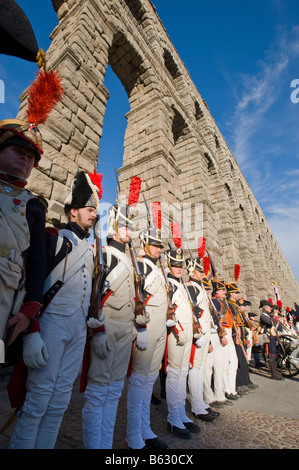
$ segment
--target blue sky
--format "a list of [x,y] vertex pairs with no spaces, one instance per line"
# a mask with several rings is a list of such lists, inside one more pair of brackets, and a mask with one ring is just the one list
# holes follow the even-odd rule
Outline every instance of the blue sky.
[[[298,248],[299,218],[299,129],[299,0],[215,0],[207,2],[202,0],[152,0],[167,32],[198,90],[209,106],[210,111],[261,207],[298,281],[299,279],[299,252]],[[122,166],[123,140],[126,123],[125,114],[129,109],[128,99],[117,77],[108,69],[105,82],[111,96],[108,102],[100,148],[104,192],[103,199],[113,203],[115,199],[115,185],[114,168]],[[0,78],[5,84],[5,103],[0,103],[0,119],[16,116],[19,105],[18,97],[34,77],[36,66],[17,58],[0,55]],[[49,35],[58,22],[50,0],[17,0],[31,21],[40,47],[47,49],[50,43]]]

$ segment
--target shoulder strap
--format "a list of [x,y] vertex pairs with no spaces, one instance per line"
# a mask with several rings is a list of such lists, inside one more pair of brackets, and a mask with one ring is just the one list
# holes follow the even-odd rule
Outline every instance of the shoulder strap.
[[[72,276],[80,267],[84,261],[84,256],[90,246],[86,239],[81,240],[77,246],[73,245],[73,249],[69,255],[67,255],[67,258],[62,259],[59,264],[55,267],[45,280],[44,289],[43,293],[45,294],[58,280],[60,280],[64,272],[64,283],[66,283]],[[60,236],[63,240],[63,233],[59,233],[58,239],[59,241]],[[65,274],[64,271],[65,267],[66,267]]]
[[106,278],[106,280],[110,285],[126,270],[131,277],[132,278],[132,282],[134,282],[134,277],[133,268],[128,257],[127,258],[126,254],[114,248],[114,247],[109,246],[106,248],[107,256],[107,260],[110,255],[110,253],[116,257],[122,263],[118,263],[116,267],[110,271]]
[[162,273],[160,269],[152,262],[146,258],[144,258],[140,260],[151,268],[151,272],[150,273],[146,278],[146,283],[147,285],[151,283],[156,277],[157,275],[160,276],[160,277],[164,285],[165,283],[165,281]]

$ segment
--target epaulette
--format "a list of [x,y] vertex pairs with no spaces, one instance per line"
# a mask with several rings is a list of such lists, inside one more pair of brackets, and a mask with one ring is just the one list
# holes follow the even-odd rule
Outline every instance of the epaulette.
[[57,228],[48,226],[48,227],[45,228],[45,231],[46,235],[55,236],[59,235],[58,234],[58,230]]
[[48,209],[48,203],[45,198],[41,196],[37,196],[37,198],[40,203],[43,207],[45,211],[46,213]]

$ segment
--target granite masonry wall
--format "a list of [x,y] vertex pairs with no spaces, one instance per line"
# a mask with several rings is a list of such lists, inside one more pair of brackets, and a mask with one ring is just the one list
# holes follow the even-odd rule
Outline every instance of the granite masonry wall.
[[[93,171],[99,152],[106,106],[109,96],[104,80],[108,63],[120,80],[128,96],[130,109],[126,116],[127,126],[124,141],[123,165],[119,170],[121,190],[126,194],[131,176],[138,174],[142,179],[142,189],[148,202],[161,201],[165,210],[176,220],[183,216],[188,240],[183,246],[188,256],[188,246],[196,256],[198,237],[203,236],[219,272],[223,273],[227,281],[232,281],[235,262],[241,265],[239,284],[242,296],[252,302],[252,310],[257,312],[260,298],[273,297],[273,281],[277,282],[284,306],[294,307],[294,302],[299,303],[299,286],[274,236],[262,211],[202,97],[190,77],[156,12],[154,5],[148,0],[52,0],[59,22],[51,35],[52,42],[47,54],[48,67],[58,68],[63,80],[65,96],[41,128],[45,152],[38,169],[34,170],[29,182],[29,189],[46,198],[49,203],[48,223],[58,224],[63,221],[63,203],[75,174],[79,170]],[[23,117],[26,104],[26,89],[21,97],[19,117]]]

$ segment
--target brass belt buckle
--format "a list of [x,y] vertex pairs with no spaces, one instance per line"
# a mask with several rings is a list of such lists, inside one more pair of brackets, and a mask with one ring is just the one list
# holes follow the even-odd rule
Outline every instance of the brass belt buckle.
[[6,247],[0,247],[0,257],[7,258],[9,257],[9,254],[10,250]]

